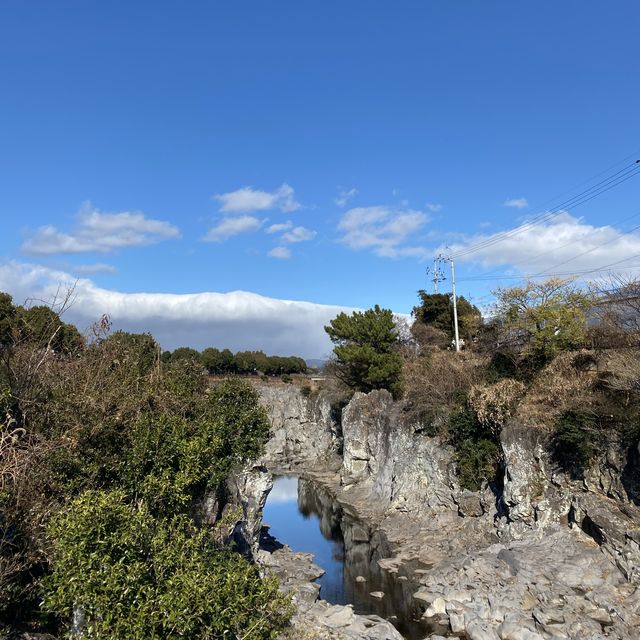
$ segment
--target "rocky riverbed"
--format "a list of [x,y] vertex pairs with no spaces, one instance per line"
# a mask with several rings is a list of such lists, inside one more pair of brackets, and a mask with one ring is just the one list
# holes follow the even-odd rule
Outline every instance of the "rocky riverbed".
[[[479,494],[461,490],[457,484],[452,451],[438,439],[424,436],[419,426],[404,422],[401,406],[385,392],[358,394],[340,411],[322,394],[306,399],[294,387],[264,387],[260,394],[272,420],[273,435],[261,464],[268,472],[286,470],[310,477],[330,491],[336,501],[381,534],[389,544],[391,557],[381,562],[383,570],[393,572],[410,562],[422,563],[414,598],[434,626],[430,637],[467,637],[473,640],[533,640],[557,638],[586,639],[612,638],[633,640],[640,637],[640,591],[637,586],[640,563],[640,511],[623,487],[630,462],[617,459],[614,451],[606,453],[601,464],[591,470],[586,479],[578,483],[556,473],[546,456],[540,442],[517,424],[508,425],[501,434],[505,465],[504,487],[498,490],[487,487]],[[295,620],[296,637],[399,638],[398,632],[387,622],[355,615],[350,607],[333,607],[317,599],[312,562],[289,550],[258,551],[261,562],[281,577],[284,587],[294,587],[298,613]],[[254,500],[251,531],[256,532],[256,507],[267,494],[259,487],[265,496]]]

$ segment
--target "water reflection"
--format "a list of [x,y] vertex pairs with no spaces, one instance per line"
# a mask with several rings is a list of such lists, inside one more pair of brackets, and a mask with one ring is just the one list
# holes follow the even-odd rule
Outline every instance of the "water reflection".
[[[344,511],[324,488],[307,479],[291,477],[276,478],[264,510],[264,522],[271,526],[270,533],[279,541],[288,545],[294,550],[314,553],[314,561],[327,572],[319,580],[322,598],[334,604],[353,604],[356,613],[370,614],[374,613],[392,621],[407,639],[423,639],[431,628],[418,621],[421,613],[412,597],[418,587],[412,571],[419,566],[403,567],[397,575],[381,569],[378,560],[389,557],[390,551],[383,536]],[[371,596],[371,592],[384,592],[382,599]]]

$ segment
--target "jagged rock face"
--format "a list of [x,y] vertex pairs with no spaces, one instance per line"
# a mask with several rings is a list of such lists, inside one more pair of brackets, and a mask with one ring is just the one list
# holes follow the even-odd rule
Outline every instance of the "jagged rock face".
[[265,385],[258,388],[261,403],[266,410],[272,426],[272,435],[265,448],[265,458],[271,465],[288,467],[292,463],[299,464],[306,461],[315,462],[324,460],[340,449],[340,435],[339,426],[332,417],[332,407],[327,397],[322,394],[311,397],[304,397],[294,385],[280,386],[269,386]]
[[342,413],[343,455],[343,468],[344,482],[368,483],[376,496],[385,506],[413,511],[455,509],[455,496],[458,490],[454,472],[452,449],[437,439],[421,435],[414,427],[403,420],[401,405],[395,402],[387,391],[381,390],[366,394],[357,392]]
[[513,420],[503,428],[500,436],[504,462],[504,483],[502,499],[509,521],[509,534],[517,538],[533,528],[544,529],[549,526],[557,525],[562,515],[567,515],[570,504],[570,496],[556,480],[551,471],[547,456],[543,434],[533,428],[521,426]]
[[255,558],[258,551],[260,531],[262,526],[262,511],[268,495],[273,486],[272,476],[264,466],[256,465],[251,467],[234,471],[227,480],[227,487],[231,498],[230,505],[239,505],[242,509],[242,518],[236,522],[233,534],[234,539],[240,551],[251,559]]
[[634,502],[635,495],[624,486],[624,473],[630,462],[625,460],[619,447],[614,442],[585,473],[583,479],[576,480],[554,467],[545,446],[544,435],[537,430],[511,423],[502,430],[501,441],[505,464],[503,499],[507,520],[499,524],[505,538],[520,539],[533,529],[545,533],[566,525],[577,526],[596,541],[603,551],[618,567],[627,579],[636,583],[640,582],[640,510]]

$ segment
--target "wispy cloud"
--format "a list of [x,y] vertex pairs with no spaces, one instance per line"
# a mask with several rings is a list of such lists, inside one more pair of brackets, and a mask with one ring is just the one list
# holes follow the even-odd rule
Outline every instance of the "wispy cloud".
[[254,231],[260,228],[264,221],[252,216],[243,216],[222,218],[215,226],[210,229],[203,239],[204,241],[215,242],[222,242],[234,236]]
[[282,241],[289,243],[295,243],[312,240],[317,234],[316,231],[306,228],[302,226],[298,226],[285,233],[282,236]]
[[435,203],[426,203],[425,208],[429,211],[433,213],[439,212],[443,208],[441,204]]
[[335,204],[340,207],[345,207],[349,200],[356,196],[359,192],[355,187],[350,189],[341,189],[338,195],[334,200]]
[[515,198],[513,199],[509,199],[504,202],[504,206],[509,207],[521,209],[528,207],[528,202],[526,198]]
[[116,267],[112,265],[104,263],[95,263],[97,264],[75,265],[71,268],[74,272],[85,275],[90,275],[100,273],[116,273],[117,271]]
[[288,247],[282,246],[277,246],[270,250],[267,254],[271,257],[281,259],[289,259],[292,255],[291,251]]
[[316,231],[307,228],[303,226],[298,226],[294,227],[290,222],[272,225],[267,229],[267,233],[280,233],[284,231],[278,240],[280,244],[269,251],[268,256],[281,259],[287,259],[292,257],[292,250],[285,245],[294,244],[311,240],[317,235]]
[[271,225],[266,229],[266,233],[271,234],[280,233],[288,230],[294,227],[292,221],[288,221],[284,223],[276,223]]
[[295,199],[294,189],[284,182],[279,188],[271,192],[259,190],[252,187],[243,187],[235,191],[213,195],[214,199],[221,203],[220,211],[227,214],[246,213],[278,209],[283,212],[292,212],[302,207]]
[[[459,258],[459,262],[473,262],[488,267],[513,267],[524,273],[535,273],[551,270],[559,272],[569,272],[593,269],[640,255],[640,232],[624,233],[608,225],[597,227],[589,224],[565,212],[547,223],[530,226],[522,225],[512,230],[518,232],[504,238],[500,233],[474,235],[462,242],[450,245],[450,250],[454,255],[468,250],[481,243],[501,239],[498,243],[483,247]],[[635,262],[630,261],[627,265],[623,263],[615,267],[621,270]],[[640,263],[639,258],[634,264]]]
[[31,264],[11,262],[0,264],[0,290],[9,292],[18,304],[29,298],[49,300],[55,296],[61,284],[75,283],[74,303],[65,316],[65,320],[76,323],[82,331],[106,313],[112,319],[114,329],[138,332],[151,332],[165,350],[187,345],[199,349],[210,346],[227,347],[233,350],[263,350],[268,353],[286,355],[295,354],[309,358],[325,357],[330,353],[332,346],[323,327],[342,310],[349,313],[354,309],[305,302],[275,299],[244,291],[236,291],[227,293],[207,292],[188,294],[150,293],[127,293],[99,287],[89,279],[78,279],[69,273]]
[[169,222],[147,218],[143,212],[102,213],[87,201],[82,206],[76,217],[76,224],[70,232],[63,232],[52,225],[46,225],[37,229],[33,236],[25,241],[21,248],[26,254],[37,255],[72,254],[91,252],[108,253],[120,248],[148,245],[168,239],[180,237],[180,230]]
[[429,216],[421,211],[406,209],[396,209],[384,206],[374,206],[349,209],[342,217],[337,227],[342,233],[341,242],[351,249],[358,250],[371,250],[378,256],[394,258],[401,257],[415,257],[421,259],[427,258],[432,253],[420,246],[407,245],[407,241],[428,222]]

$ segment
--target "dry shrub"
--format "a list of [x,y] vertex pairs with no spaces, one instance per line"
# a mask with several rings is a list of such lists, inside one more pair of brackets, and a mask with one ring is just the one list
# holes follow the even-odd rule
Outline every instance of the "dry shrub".
[[468,397],[468,401],[478,420],[482,426],[497,434],[513,414],[518,403],[525,391],[525,386],[522,382],[512,379],[504,379],[494,384],[486,386],[475,386],[471,388]]
[[640,394],[640,351],[636,349],[609,350],[605,355],[600,366],[602,379],[605,386],[611,390],[623,393],[627,396],[627,401],[631,400],[631,396]]
[[579,357],[590,353],[586,351],[562,353],[540,371],[534,380],[528,392],[518,407],[517,415],[530,426],[549,427],[553,425],[560,414],[574,406],[589,406],[593,398],[593,388],[596,381],[596,373],[576,365]]
[[422,353],[433,349],[446,349],[450,344],[450,339],[447,333],[428,324],[416,320],[411,327],[411,334],[418,344]]
[[486,363],[484,359],[471,352],[434,351],[414,361],[405,363],[403,373],[405,391],[406,409],[410,419],[422,422],[426,426],[435,424],[448,415],[451,409],[463,399],[470,388],[481,381]]

